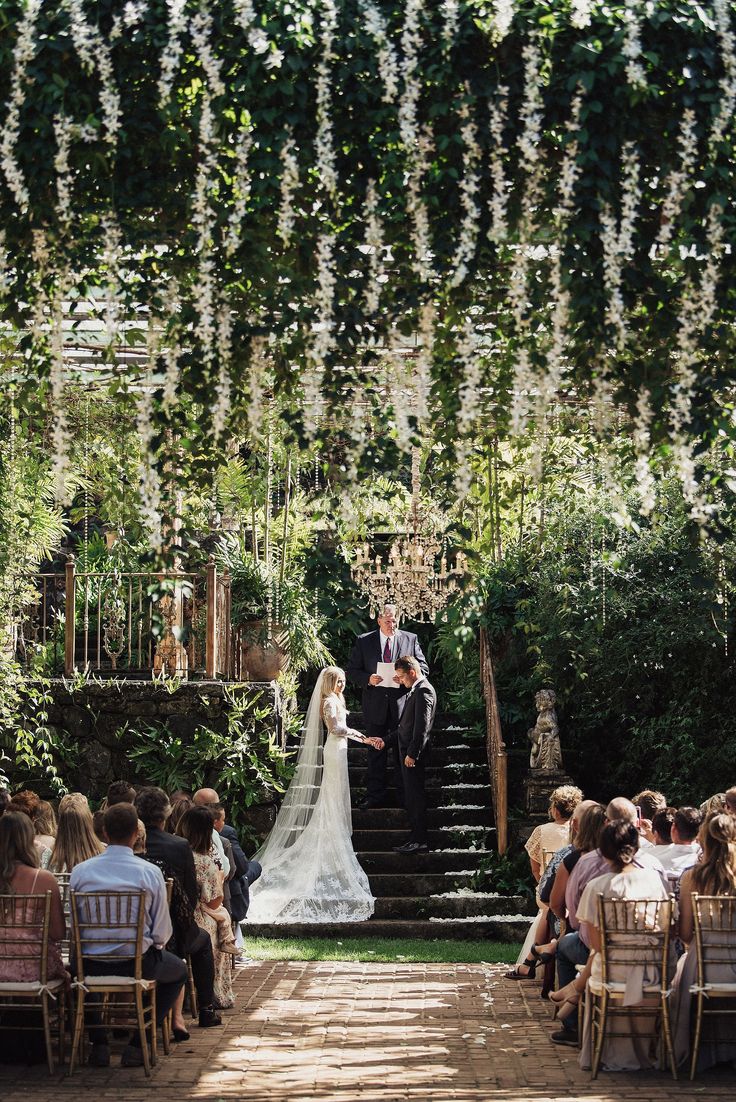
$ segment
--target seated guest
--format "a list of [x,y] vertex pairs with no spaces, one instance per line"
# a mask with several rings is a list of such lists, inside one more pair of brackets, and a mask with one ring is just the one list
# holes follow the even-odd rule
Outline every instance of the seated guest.
[[40,797],[34,792],[30,790],[22,790],[12,795],[8,809],[25,814],[32,820],[41,802]]
[[100,809],[92,813],[92,821],[94,833],[98,840],[103,843],[103,846],[107,844],[107,839],[104,830],[104,810]]
[[108,808],[119,803],[134,803],[136,795],[135,789],[126,781],[115,781],[109,784],[106,801],[106,807]]
[[[225,854],[221,838],[217,831],[213,831],[212,843],[216,852],[215,859],[226,878],[230,872],[229,862]],[[216,791],[210,788],[203,788],[194,793],[193,800],[193,805],[201,807],[206,807],[210,805],[219,804],[219,797]]]
[[88,799],[85,795],[79,792],[72,792],[64,795],[59,802],[58,810],[59,814],[63,811],[70,807],[74,807],[83,811],[91,811]]
[[69,873],[79,864],[101,854],[105,848],[94,833],[92,816],[88,806],[83,809],[79,806],[72,804],[60,811],[55,842],[47,865],[52,872]]
[[730,787],[724,795],[725,799],[726,811],[732,815],[736,815],[736,787]]
[[[569,876],[565,892],[565,907],[567,914],[568,932],[557,944],[558,998],[570,994],[573,998],[578,993],[575,984],[577,965],[584,965],[588,959],[590,948],[585,929],[579,929],[577,909],[585,887],[591,880],[606,873],[609,869],[608,860],[599,848],[581,856]],[[619,797],[610,802],[606,810],[606,821],[624,820],[638,828],[638,814],[635,806],[627,798]],[[661,863],[646,849],[642,849],[640,836],[640,843],[633,863],[636,868],[648,867],[654,869],[660,878],[664,890],[668,892],[668,881]],[[565,1028],[576,1035],[577,1025],[572,1016],[566,1022]],[[576,1042],[576,1037],[558,1043]]]
[[[588,942],[593,952],[591,978],[601,981],[601,931],[599,927],[598,898],[601,893],[605,900],[667,900],[669,893],[656,869],[637,864],[641,842],[634,822],[619,820],[607,823],[601,835],[600,850],[609,865],[609,871],[587,883],[577,909],[578,922],[586,928]],[[635,1037],[607,1034],[602,1053],[602,1066],[609,1070],[637,1070],[656,1066],[657,1019],[644,1017],[637,1024]],[[618,968],[614,965],[607,979],[612,982],[626,982],[625,1005],[634,1005],[644,1000],[643,986],[657,982],[659,977],[651,975],[649,966]],[[583,1044],[580,1060],[581,1068],[591,1068],[591,1010],[589,1002],[586,1007]],[[648,917],[647,908],[641,908],[642,936],[646,935]],[[566,1043],[569,1030],[564,1030],[567,1019],[563,1019],[561,1032]]]
[[536,827],[525,844],[529,856],[532,874],[538,883],[543,867],[544,850],[551,854],[568,844],[570,839],[570,821],[574,811],[583,798],[581,789],[567,785],[554,790],[551,794],[548,813],[551,821]]
[[[136,840],[133,846],[133,852],[137,855],[144,855],[146,851],[147,832],[144,824],[139,818],[138,823],[138,828]],[[120,801],[124,803],[128,801]]]
[[[673,1001],[674,1048],[677,1063],[687,1060],[690,1050],[691,1022],[691,1001],[690,987],[697,982],[697,956],[694,941],[693,894],[708,896],[736,896],[736,818],[726,812],[720,812],[704,819],[700,835],[703,852],[701,861],[683,873],[680,882],[679,937],[689,947],[684,956],[680,958],[674,983],[675,990]],[[736,1058],[736,1016],[725,1015],[712,1018],[704,1028],[696,1070],[701,1071],[720,1062],[733,1062]],[[730,963],[711,964],[708,969],[707,982],[736,984],[736,951]],[[718,1005],[733,1012],[733,1000],[717,999]],[[708,932],[703,930],[703,943],[707,950]]]
[[41,854],[45,850],[51,850],[54,844],[57,826],[56,819],[52,805],[47,801],[41,800],[32,817],[32,821],[35,835],[34,843]]
[[640,816],[638,826],[640,834],[644,840],[639,848],[646,848],[653,843],[652,822],[654,815],[659,811],[666,809],[667,805],[666,797],[660,792],[653,790],[643,790],[632,799],[632,803],[639,808]]
[[[166,793],[158,787],[150,786],[140,790],[136,797],[136,811],[146,829],[146,859],[159,866],[165,877],[176,881],[185,900],[184,906],[173,909],[177,899],[172,898],[172,921],[174,925],[174,950],[181,958],[189,955],[199,1003],[199,1025],[204,1028],[221,1024],[222,1020],[214,1008],[214,980],[215,970],[213,950],[209,933],[197,924],[194,914],[199,898],[194,859],[191,848],[183,838],[169,834],[165,829],[171,809]],[[174,1026],[179,1035],[186,1033],[181,1002],[174,1006]],[[177,1036],[183,1041],[187,1037]]]
[[190,797],[186,795],[180,795],[175,800],[172,796],[170,803],[171,807],[171,812],[166,821],[166,828],[167,832],[173,835],[177,835],[178,825],[183,815],[194,805]]
[[657,811],[652,818],[652,840],[654,847],[662,847],[670,845],[672,841],[671,832],[675,814],[677,809],[670,807]]
[[210,853],[212,844],[213,822],[211,813],[207,807],[193,807],[183,817],[179,825],[179,834],[190,843],[193,854],[197,878],[198,900],[195,910],[195,922],[208,933],[212,942],[215,967],[215,1001],[218,1008],[228,1008],[234,1005],[234,995],[232,991],[230,957],[219,949],[219,933],[217,923],[208,910],[219,907],[223,901],[222,875]]
[[[573,845],[564,851],[549,891],[548,899],[551,911],[560,919],[566,918],[565,899],[567,886],[570,875],[580,859],[585,855],[598,849],[602,830],[606,822],[605,808],[594,801],[584,801],[576,811]],[[582,808],[580,815],[576,814]]]
[[226,822],[226,812],[222,804],[213,805],[217,811],[214,825],[216,830],[222,838],[229,841],[232,848],[235,865],[235,876],[230,882],[231,904],[231,912],[234,922],[239,923],[246,917],[249,904],[249,886],[261,876],[262,869],[259,862],[247,858],[241,846],[235,829]]
[[[132,804],[120,803],[105,811],[105,831],[110,843],[104,853],[89,859],[76,866],[70,879],[70,890],[78,892],[94,892],[143,890],[145,894],[145,912],[143,942],[143,978],[156,980],[156,1023],[160,1026],[173,1006],[186,980],[186,967],[181,959],[163,948],[172,935],[164,877],[159,869],[134,856],[133,847],[138,836],[138,816]],[[121,955],[119,964],[114,960],[94,960],[94,945],[87,944],[89,955],[83,963],[87,975],[133,975],[133,961]],[[89,1030],[93,1048],[89,1061],[95,1066],[108,1066],[110,1057],[106,1032],[99,1026]],[[143,1066],[139,1034],[135,1030],[122,1054],[122,1067]],[[108,952],[110,948],[103,946],[102,952]]]
[[701,804],[699,809],[704,819],[713,814],[727,811],[726,798],[725,793],[720,792],[713,795],[707,799]]
[[[60,891],[55,878],[50,872],[39,868],[38,851],[34,844],[34,834],[30,817],[24,813],[9,810],[0,817],[0,894],[40,894],[51,893],[51,903],[47,979],[69,979],[62,961],[60,944],[65,935],[65,921]],[[30,954],[24,954],[22,945],[16,945],[13,950],[17,960],[0,960],[0,982],[39,982],[38,972],[39,962],[26,959]],[[30,950],[37,953],[37,930],[28,931]],[[8,936],[9,927],[3,925],[0,917],[0,942]],[[13,930],[12,935],[14,941],[18,936],[18,930]]]
[[698,861],[700,850],[697,840],[702,818],[699,810],[691,807],[683,807],[675,811],[671,831],[671,841],[669,845],[656,845],[651,852],[660,860],[667,873],[680,873]]

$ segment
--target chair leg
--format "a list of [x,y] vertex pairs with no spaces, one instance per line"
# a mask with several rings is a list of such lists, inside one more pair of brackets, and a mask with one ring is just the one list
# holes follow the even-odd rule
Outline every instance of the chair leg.
[[42,1015],[44,1036],[49,1074],[53,1076],[55,1069],[49,1012],[49,995],[45,990],[42,994]]
[[149,1050],[142,991],[140,987],[136,987],[135,999],[136,1015],[137,1020],[139,1037],[142,1053],[144,1070],[147,1077],[151,1076],[151,1060]]
[[597,1078],[602,1056],[605,1033],[605,1028],[607,1023],[608,997],[607,992],[604,990],[601,996],[594,996],[591,1003],[592,1023],[592,1035],[594,1043],[591,1065],[591,1073],[593,1079]]
[[190,1011],[192,1018],[198,1018],[198,1002],[191,964],[191,959],[188,954],[186,958],[187,972],[187,993],[190,1006]]
[[76,992],[76,1009],[69,1069],[69,1077],[73,1074],[84,1027],[84,1007],[85,993],[81,987],[77,987]]
[[59,993],[58,1012],[58,1057],[60,1066],[63,1066],[65,1062],[65,1051],[66,1009],[67,992],[62,988]]
[[170,1053],[170,1036],[172,1016],[171,1010],[162,1023],[162,1035],[163,1051],[167,1057]]
[[695,1033],[692,1045],[690,1077],[691,1082],[695,1078],[701,1038],[703,1011],[703,994],[701,991],[697,996],[696,1020]]
[[158,1063],[158,1040],[156,1006],[156,991],[154,987],[150,994],[149,1005],[151,1045],[151,1063],[153,1067]]
[[674,1054],[671,1027],[671,1023],[667,998],[663,996],[661,1010],[665,1048],[672,1073],[673,1079],[677,1080],[678,1076],[677,1067]]

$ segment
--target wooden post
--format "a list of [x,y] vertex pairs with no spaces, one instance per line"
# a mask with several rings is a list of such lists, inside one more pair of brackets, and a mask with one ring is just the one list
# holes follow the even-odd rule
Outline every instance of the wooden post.
[[206,584],[206,634],[205,657],[205,672],[207,679],[214,680],[217,675],[217,568],[212,555],[207,563]]
[[70,677],[74,674],[75,662],[75,563],[74,556],[70,555],[65,567],[65,656],[64,667],[66,676]]
[[480,640],[481,676],[486,709],[487,731],[487,753],[495,820],[497,845],[499,855],[505,853],[508,846],[508,803],[507,780],[507,755],[501,727],[490,642],[485,629],[481,628]]

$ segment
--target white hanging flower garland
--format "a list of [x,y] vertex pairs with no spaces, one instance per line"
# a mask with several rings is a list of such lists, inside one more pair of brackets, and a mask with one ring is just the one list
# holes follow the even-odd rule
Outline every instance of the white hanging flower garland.
[[379,7],[371,0],[363,0],[361,5],[364,15],[365,29],[373,38],[377,47],[377,57],[378,69],[383,87],[382,102],[391,103],[395,102],[399,94],[399,66],[396,51],[389,37],[387,23]]
[[315,139],[315,155],[317,175],[328,194],[334,198],[338,190],[338,180],[332,121],[332,95],[331,72],[332,64],[336,57],[334,45],[338,24],[338,10],[334,0],[322,0],[319,40],[321,49],[316,69],[317,132]]
[[686,197],[692,185],[693,174],[697,158],[698,146],[696,131],[697,116],[693,108],[685,108],[678,137],[679,165],[669,173],[666,183],[666,194],[660,211],[660,227],[657,238],[656,245],[664,249],[668,247],[674,234],[676,221],[681,211]]
[[164,107],[170,99],[173,87],[173,83],[179,67],[183,50],[183,39],[188,27],[188,17],[186,12],[187,0],[167,0],[168,18],[168,38],[161,57],[161,70],[158,84],[160,103]]
[[25,98],[25,88],[33,80],[27,69],[28,63],[34,58],[36,47],[35,37],[37,20],[44,0],[27,0],[20,19],[17,38],[13,53],[13,69],[10,81],[10,96],[6,105],[7,113],[0,138],[0,165],[16,202],[23,212],[27,211],[30,197],[22,171],[15,158],[15,151],[20,131],[20,111]]
[[369,179],[366,191],[365,214],[365,249],[368,261],[368,269],[365,293],[365,307],[369,316],[377,315],[379,309],[382,285],[385,280],[384,249],[384,239],[382,225],[378,207],[378,198],[375,180]]
[[505,176],[503,156],[503,131],[506,123],[508,110],[508,87],[499,85],[495,99],[489,106],[489,130],[492,141],[489,172],[492,183],[492,192],[489,204],[490,224],[488,235],[489,239],[497,244],[505,240],[508,236],[507,215],[508,200],[510,188]]
[[632,436],[635,455],[635,473],[640,502],[640,513],[646,517],[654,510],[656,503],[655,483],[650,464],[651,440],[651,428],[653,413],[649,391],[642,385],[639,392],[636,408],[637,414],[634,423]]
[[642,53],[641,39],[642,9],[642,0],[625,0],[625,7],[623,12],[624,24],[624,41],[622,47],[622,54],[627,59],[626,70],[627,80],[632,87],[646,89],[647,85],[646,74],[641,61]]
[[295,223],[294,198],[300,182],[299,171],[299,163],[296,154],[296,146],[292,129],[288,129],[286,139],[280,151],[280,158],[282,166],[280,185],[280,199],[277,228],[278,234],[287,247],[291,244]]
[[[460,185],[460,198],[463,211],[460,232],[460,237],[453,260],[454,271],[450,281],[450,287],[459,287],[468,275],[469,267],[475,255],[479,233],[480,207],[478,201],[480,186],[480,165],[482,153],[478,138],[478,131],[469,104],[465,101],[458,112],[461,122],[461,134],[464,150],[464,170]],[[470,88],[466,85],[466,95],[470,96]]]

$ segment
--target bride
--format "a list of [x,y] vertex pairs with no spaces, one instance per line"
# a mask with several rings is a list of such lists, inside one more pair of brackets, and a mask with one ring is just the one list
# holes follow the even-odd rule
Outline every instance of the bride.
[[[351,840],[352,829],[346,741],[350,738],[380,750],[382,741],[369,738],[348,727],[344,697],[345,673],[337,667],[328,667],[321,671],[310,701],[295,772],[270,835],[256,856],[263,868],[262,876],[251,886],[247,923],[275,923],[359,921],[370,918],[375,905],[367,877],[357,860]],[[323,747],[323,723],[328,732]]]

